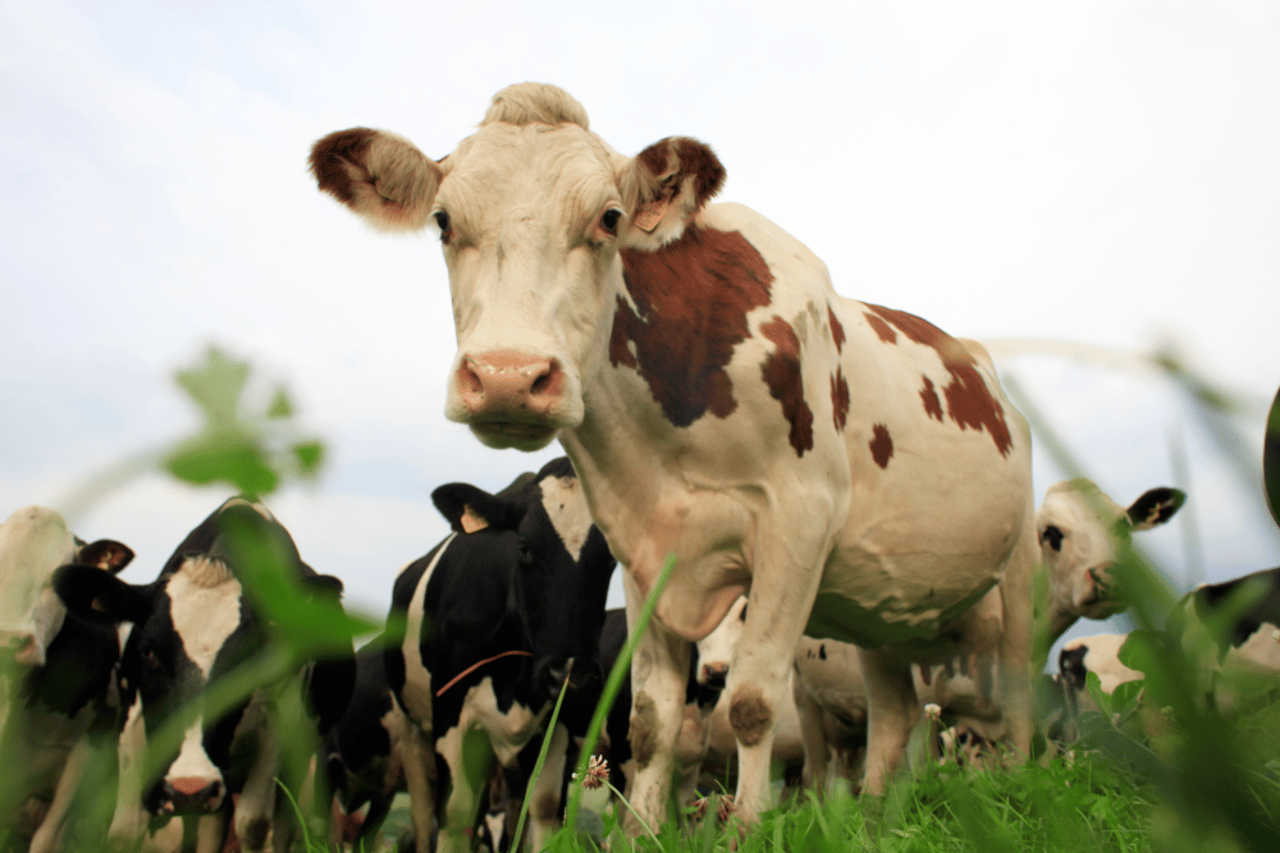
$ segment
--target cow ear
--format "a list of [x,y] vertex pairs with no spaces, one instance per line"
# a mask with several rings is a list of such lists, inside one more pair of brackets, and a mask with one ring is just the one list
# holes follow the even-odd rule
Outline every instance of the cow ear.
[[85,617],[98,618],[105,617],[117,622],[127,621],[137,623],[145,622],[151,613],[154,597],[154,585],[133,586],[95,565],[73,564],[58,568],[53,577],[53,587],[69,611]]
[[501,530],[516,530],[523,516],[522,506],[514,501],[491,494],[470,484],[454,483],[438,487],[432,494],[433,503],[450,524],[454,531],[460,533],[472,533],[491,527]]
[[418,231],[426,225],[443,175],[441,166],[427,157],[409,141],[395,134],[366,128],[354,128],[329,134],[313,145],[309,161],[311,170],[321,191],[330,193],[377,229],[390,232]]
[[690,218],[720,191],[725,178],[725,169],[709,146],[696,140],[684,137],[668,137],[650,146],[624,165],[619,181],[629,214],[629,221],[623,235],[623,245],[628,248],[651,251],[679,238]]
[[307,576],[302,579],[303,584],[322,594],[328,595],[339,600],[344,590],[344,584],[339,578],[329,575],[314,574]]
[[130,548],[114,540],[103,539],[84,546],[80,550],[77,556],[77,562],[85,565],[92,565],[115,574],[118,573],[132,561],[135,555]]
[[1177,489],[1160,487],[1149,490],[1139,497],[1126,511],[1128,517],[1134,530],[1146,530],[1165,523],[1178,511],[1185,501],[1186,493]]

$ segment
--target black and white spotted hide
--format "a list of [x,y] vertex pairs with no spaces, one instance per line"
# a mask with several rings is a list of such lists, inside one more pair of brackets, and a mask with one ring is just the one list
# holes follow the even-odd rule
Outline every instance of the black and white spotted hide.
[[0,832],[30,838],[30,851],[49,851],[61,848],[64,831],[73,817],[72,802],[96,754],[110,749],[121,708],[115,681],[120,649],[115,623],[99,613],[69,613],[53,589],[52,576],[63,565],[78,565],[81,570],[108,578],[123,569],[134,556],[129,548],[111,539],[86,544],[68,532],[64,519],[54,510],[33,506],[15,511],[0,527],[0,677],[0,765],[5,773],[0,789]]
[[570,688],[530,812],[533,843],[538,848],[558,824],[561,782],[571,735],[584,733],[601,686],[598,647],[608,586],[615,562],[600,531],[592,524],[579,483],[567,458],[548,463],[535,477],[523,477],[495,496],[468,484],[442,485],[432,496],[455,532],[426,556],[405,566],[394,585],[392,612],[406,617],[406,636],[399,655],[387,655],[388,674],[402,706],[423,736],[411,749],[420,759],[419,767],[406,767],[418,849],[424,851],[437,817],[440,828],[436,850],[467,850],[484,802],[485,785],[493,759],[506,768],[517,767],[519,752],[540,735],[572,660]]
[[[289,534],[264,506],[234,497],[223,504],[187,536],[151,584],[131,585],[111,576],[70,567],[59,572],[54,584],[70,610],[83,613],[99,612],[134,625],[122,657],[121,684],[127,715],[120,741],[121,781],[109,840],[127,846],[137,843],[147,829],[177,815],[196,823],[198,853],[221,851],[231,813],[242,850],[261,851],[273,830],[276,849],[286,849],[294,828],[293,811],[274,782],[279,776],[295,794],[302,790],[306,767],[284,759],[288,743],[277,722],[280,710],[302,704],[310,733],[291,725],[286,737],[314,738],[315,747],[344,712],[356,674],[351,652],[340,650],[309,662],[279,682],[260,687],[216,720],[199,714],[187,728],[177,749],[161,759],[158,774],[143,778],[143,753],[148,751],[147,738],[200,697],[206,689],[272,643],[274,631],[239,581],[246,570],[244,544],[229,532],[233,526],[278,553],[305,595],[338,599],[342,584],[336,578],[318,575],[302,561]],[[324,797],[323,814],[328,815],[328,797]]]

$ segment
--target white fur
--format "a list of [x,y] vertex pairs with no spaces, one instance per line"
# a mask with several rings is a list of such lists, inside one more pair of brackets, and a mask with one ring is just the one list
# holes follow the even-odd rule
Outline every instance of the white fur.
[[571,557],[576,563],[580,558],[581,552],[591,528],[592,520],[578,480],[576,477],[545,477],[539,483],[543,505],[553,526]]

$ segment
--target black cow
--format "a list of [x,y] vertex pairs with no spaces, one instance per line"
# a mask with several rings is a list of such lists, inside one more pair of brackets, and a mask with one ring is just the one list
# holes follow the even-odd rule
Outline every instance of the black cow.
[[0,527],[0,632],[8,642],[0,666],[4,695],[0,709],[0,766],[5,773],[0,789],[0,831],[31,837],[30,851],[51,851],[60,847],[75,795],[94,752],[110,747],[121,703],[115,687],[120,648],[115,624],[100,614],[68,612],[50,585],[54,572],[65,564],[79,564],[79,569],[107,577],[123,569],[135,556],[129,548],[111,539],[87,544],[72,535],[59,513],[34,505],[16,511]]
[[570,676],[570,690],[530,812],[535,849],[554,831],[559,818],[560,788],[571,733],[583,730],[600,688],[598,650],[606,595],[615,562],[600,531],[593,525],[577,478],[567,458],[549,462],[536,476],[526,475],[495,496],[468,484],[449,484],[434,491],[433,500],[455,532],[431,552],[404,568],[394,586],[392,613],[406,618],[406,635],[399,654],[387,656],[388,674],[403,708],[428,740],[411,742],[406,766],[418,851],[427,850],[440,798],[438,851],[468,850],[494,756],[505,769],[519,766],[519,752],[540,734],[567,672]]
[[[325,750],[329,783],[349,837],[342,839],[358,850],[376,836],[387,816],[397,793],[405,790],[404,763],[408,722],[391,688],[386,671],[385,654],[399,654],[399,648],[387,649],[384,638],[378,638],[359,651],[356,656],[357,675],[354,689],[345,714],[327,737]],[[359,811],[367,806],[363,819],[357,819]],[[335,832],[332,841],[339,841]]]
[[[343,584],[335,578],[319,575],[302,561],[289,534],[263,505],[235,498],[226,501],[185,538],[152,584],[130,585],[110,575],[73,566],[58,571],[54,585],[70,610],[83,614],[99,612],[134,625],[122,657],[120,685],[129,714],[121,740],[121,772],[116,815],[109,832],[112,841],[130,847],[143,837],[147,821],[143,809],[159,824],[176,815],[195,819],[198,853],[218,853],[225,841],[229,815],[234,809],[234,829],[244,850],[261,851],[272,829],[275,849],[287,850],[295,815],[286,797],[277,796],[276,777],[281,776],[294,793],[302,789],[306,764],[285,761],[286,733],[281,730],[278,715],[301,702],[316,728],[316,742],[342,717],[356,672],[350,648],[331,650],[275,683],[261,687],[213,721],[198,715],[186,730],[180,747],[166,758],[156,776],[144,779],[137,751],[148,737],[219,679],[269,644],[276,630],[242,588],[240,580],[254,563],[245,541],[250,540],[278,555],[307,595],[337,602]],[[291,727],[288,737],[306,734]]]

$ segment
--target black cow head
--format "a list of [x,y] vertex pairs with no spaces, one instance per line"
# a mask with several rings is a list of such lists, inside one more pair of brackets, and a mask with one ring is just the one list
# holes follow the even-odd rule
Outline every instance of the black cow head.
[[[224,503],[188,535],[166,564],[155,582],[135,586],[90,566],[67,566],[54,577],[58,593],[71,611],[105,616],[134,625],[122,660],[121,683],[127,707],[139,701],[149,737],[214,684],[268,645],[274,629],[240,583],[249,565],[271,550],[310,594],[332,596],[342,585],[336,578],[318,576],[300,558],[290,535],[265,507],[236,498]],[[144,792],[144,804],[150,811],[199,813],[219,810],[228,792],[228,772],[235,733],[251,702],[247,696],[214,720],[198,715],[156,779]]]
[[441,486],[433,492],[432,499],[466,546],[465,537],[489,537],[484,550],[513,548],[507,602],[507,617],[518,621],[529,649],[533,654],[533,690],[554,699],[573,660],[570,684],[579,701],[593,701],[601,680],[598,648],[610,578],[616,564],[601,533],[591,521],[581,486],[567,457],[548,462],[534,478],[523,477],[495,496],[469,484],[458,483]]

